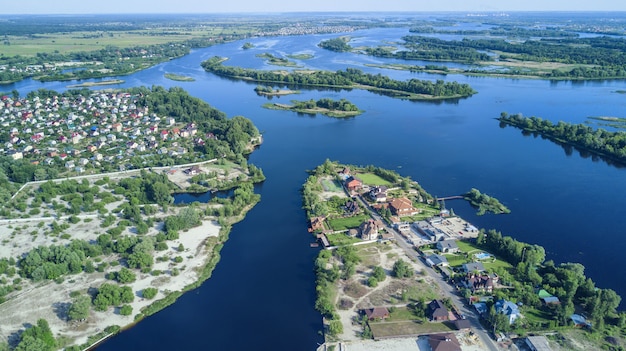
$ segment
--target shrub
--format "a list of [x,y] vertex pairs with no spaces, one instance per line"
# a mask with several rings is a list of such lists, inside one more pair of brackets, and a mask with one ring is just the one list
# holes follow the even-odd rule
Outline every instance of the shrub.
[[147,299],[151,299],[155,297],[158,292],[157,288],[149,287],[142,290],[142,297]]

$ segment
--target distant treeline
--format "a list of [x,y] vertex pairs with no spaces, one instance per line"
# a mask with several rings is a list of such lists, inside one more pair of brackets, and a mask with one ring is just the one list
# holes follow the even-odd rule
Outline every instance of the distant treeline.
[[502,25],[498,27],[482,30],[451,30],[437,29],[430,26],[423,26],[411,28],[409,31],[413,33],[418,33],[422,34],[427,33],[447,34],[458,35],[469,35],[500,36],[524,38],[555,37],[564,37],[575,38],[579,36],[579,34],[556,28],[536,29],[532,29]]

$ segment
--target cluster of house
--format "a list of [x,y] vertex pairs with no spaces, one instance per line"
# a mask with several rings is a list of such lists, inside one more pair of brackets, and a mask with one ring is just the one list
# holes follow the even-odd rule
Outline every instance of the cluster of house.
[[[368,197],[377,204],[373,206],[377,211],[387,207],[395,217],[402,217],[411,216],[419,213],[421,211],[414,207],[411,200],[405,197],[391,198],[388,195],[388,188],[385,186],[372,186],[364,195]],[[350,174],[349,168],[345,168],[339,173],[344,179],[344,185],[348,192],[354,195],[360,194],[364,187],[363,182],[357,177]]]
[[211,132],[201,136],[195,124],[177,125],[174,117],[161,117],[149,112],[147,107],[136,106],[137,97],[125,92],[95,92],[89,96],[79,96],[75,98],[54,96],[45,98],[17,99],[7,96],[0,97],[0,127],[9,132],[8,139],[0,147],[0,155],[9,156],[16,160],[26,158],[36,164],[42,163],[48,165],[64,162],[65,168],[81,173],[90,162],[97,167],[103,162],[122,164],[132,156],[147,154],[164,154],[174,157],[187,153],[189,147],[204,145],[207,139],[216,138]]

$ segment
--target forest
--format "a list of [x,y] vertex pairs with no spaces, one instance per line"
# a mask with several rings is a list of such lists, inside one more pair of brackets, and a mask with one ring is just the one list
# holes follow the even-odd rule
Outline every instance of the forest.
[[[552,261],[545,261],[545,249],[540,246],[523,243],[494,230],[486,231],[482,230],[475,242],[478,246],[504,259],[514,266],[510,270],[498,269],[496,272],[505,285],[511,285],[514,289],[499,289],[495,291],[496,299],[505,298],[520,302],[526,306],[540,310],[547,314],[549,323],[530,321],[521,321],[532,330],[537,330],[571,325],[570,317],[576,310],[575,306],[581,308],[592,322],[593,330],[600,331],[607,325],[615,325],[622,327],[626,325],[626,313],[616,311],[622,299],[615,291],[596,287],[594,282],[584,274],[584,266],[577,263],[561,263],[557,265]],[[544,306],[535,291],[542,288],[552,295],[558,297],[560,303],[556,305]],[[517,321],[511,326],[507,323],[498,323],[496,314],[488,318],[488,322],[492,324],[496,323],[496,330],[507,331],[520,326]]]
[[573,124],[560,121],[555,124],[550,121],[537,117],[524,117],[519,114],[510,115],[503,111],[498,119],[502,125],[510,125],[520,129],[524,132],[529,133],[536,133],[560,144],[570,145],[590,152],[591,153],[619,162],[622,164],[626,163],[626,133],[608,131],[601,128],[596,129],[584,124]]
[[439,98],[454,98],[471,96],[476,92],[467,84],[462,84],[455,82],[446,82],[439,80],[434,83],[430,81],[415,79],[411,79],[407,81],[399,81],[380,74],[375,75],[364,73],[360,70],[352,68],[348,68],[334,72],[324,71],[316,71],[312,73],[305,73],[291,72],[287,74],[269,71],[249,69],[238,67],[231,67],[222,65],[224,58],[214,57],[201,63],[202,67],[206,70],[215,74],[228,77],[246,79],[258,82],[271,83],[281,83],[300,86],[322,86],[348,89],[363,86],[368,90],[374,90],[383,94],[389,94],[410,99],[410,94],[421,94]]

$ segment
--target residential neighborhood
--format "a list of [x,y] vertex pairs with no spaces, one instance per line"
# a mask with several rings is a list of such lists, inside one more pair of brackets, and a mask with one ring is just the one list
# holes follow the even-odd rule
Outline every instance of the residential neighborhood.
[[155,165],[171,165],[177,163],[202,161],[202,155],[194,151],[202,147],[209,140],[218,138],[211,132],[201,133],[195,123],[177,122],[174,117],[157,115],[147,107],[138,105],[139,96],[128,92],[96,91],[87,95],[77,94],[73,96],[57,95],[41,97],[37,95],[27,98],[18,98],[6,95],[0,97],[0,154],[16,160],[24,159],[34,165],[45,165],[49,173],[41,177],[51,178],[103,171],[121,171]]
[[[526,330],[534,331],[536,336],[559,325],[569,328],[591,329],[592,325],[586,315],[574,313],[584,307],[563,308],[563,290],[556,281],[542,286],[529,284],[528,279],[540,279],[534,274],[566,274],[577,267],[565,264],[558,267],[540,266],[546,254],[540,246],[517,242],[497,232],[480,230],[458,216],[441,201],[429,195],[415,182],[409,182],[380,168],[334,165],[328,161],[315,170],[303,188],[304,204],[310,219],[309,230],[329,253],[321,252],[316,264],[319,270],[332,264],[340,278],[333,293],[318,294],[318,304],[326,304],[329,296],[336,296],[336,312],[328,314],[321,310],[329,327],[327,339],[353,343],[349,347],[361,345],[353,339],[353,334],[383,342],[395,338],[415,337],[419,350],[560,350],[559,346],[545,338],[526,338]],[[526,273],[532,263],[538,267]]]

